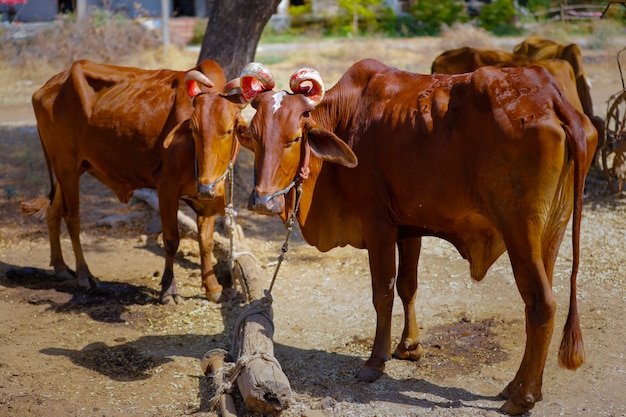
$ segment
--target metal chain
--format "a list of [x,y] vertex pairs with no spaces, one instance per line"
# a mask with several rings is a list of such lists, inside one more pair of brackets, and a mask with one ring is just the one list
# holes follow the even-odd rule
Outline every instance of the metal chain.
[[233,206],[234,196],[234,166],[232,162],[229,162],[228,169],[228,175],[229,179],[228,183],[227,200],[227,207],[225,208],[225,212],[227,219],[229,238],[229,246],[230,244],[228,262],[230,271],[234,269],[235,258],[234,254],[235,250],[234,243],[234,231],[236,227],[236,213]]
[[301,183],[296,186],[296,199],[293,211],[290,217],[286,223],[287,233],[285,241],[282,246],[281,250],[271,283],[268,290],[268,292],[270,295],[278,274],[281,265],[285,255],[288,250],[288,244],[289,240],[293,227],[299,207],[302,190],[302,185]]

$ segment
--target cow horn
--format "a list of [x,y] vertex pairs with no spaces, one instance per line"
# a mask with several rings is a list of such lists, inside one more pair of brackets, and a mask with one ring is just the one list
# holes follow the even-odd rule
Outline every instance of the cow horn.
[[233,103],[240,104],[244,105],[248,103],[245,97],[243,96],[240,84],[240,78],[235,78],[227,83],[224,87],[223,91],[222,96],[226,98]]
[[246,65],[241,72],[240,77],[240,87],[244,98],[249,102],[260,92],[272,90],[274,88],[275,84],[273,75],[267,67],[260,63],[253,62]]
[[315,107],[321,101],[324,95],[325,91],[324,83],[319,72],[311,68],[302,68],[293,74],[290,80],[290,87],[295,94],[304,94],[312,103]]
[[195,70],[192,70],[186,73],[184,80],[186,84],[188,93],[191,98],[195,97],[202,92],[199,86],[198,87],[198,82],[202,84],[208,88],[213,88],[214,84],[208,77],[199,71]]

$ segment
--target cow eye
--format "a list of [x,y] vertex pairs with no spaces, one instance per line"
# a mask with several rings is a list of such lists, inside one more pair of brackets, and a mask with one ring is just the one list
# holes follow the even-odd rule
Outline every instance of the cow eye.
[[309,111],[305,111],[302,116],[304,118],[308,118],[310,116],[310,112]]
[[294,143],[298,143],[302,138],[303,137],[299,136],[295,138],[293,142]]
[[229,129],[226,133],[228,134],[226,135],[232,135],[233,131],[233,129]]

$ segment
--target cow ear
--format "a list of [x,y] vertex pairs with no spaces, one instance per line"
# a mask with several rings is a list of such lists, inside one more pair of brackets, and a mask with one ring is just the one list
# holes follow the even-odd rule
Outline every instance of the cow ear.
[[312,152],[318,157],[325,161],[342,165],[349,168],[353,168],[357,166],[358,160],[356,156],[349,146],[332,132],[317,126],[309,126],[306,130],[307,138]]
[[167,149],[173,141],[179,138],[189,135],[190,131],[190,127],[189,126],[190,122],[189,118],[176,126],[169,132],[163,143],[163,147]]
[[254,151],[252,142],[253,140],[249,133],[248,129],[248,125],[244,123],[242,124],[238,124],[236,127],[236,135],[239,142],[242,146],[249,150]]

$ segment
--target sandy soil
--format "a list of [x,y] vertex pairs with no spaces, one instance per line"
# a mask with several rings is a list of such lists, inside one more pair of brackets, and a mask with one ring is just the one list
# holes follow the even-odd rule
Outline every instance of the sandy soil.
[[[233,326],[242,308],[238,303],[213,304],[201,297],[197,245],[192,238],[183,239],[175,271],[185,303],[175,306],[160,306],[157,298],[163,263],[160,240],[146,231],[153,213],[141,202],[122,206],[105,187],[85,176],[82,184],[83,242],[90,268],[103,283],[98,294],[84,294],[49,275],[49,248],[45,222],[20,217],[19,201],[48,192],[47,175],[28,102],[29,96],[45,79],[3,87],[0,115],[0,352],[0,416],[213,416],[207,402],[214,393],[210,378],[201,374],[200,357],[211,348],[230,348]],[[372,384],[356,383],[355,374],[368,356],[373,340],[375,315],[373,310],[366,252],[344,247],[323,254],[304,243],[297,228],[273,290],[276,356],[291,384],[295,401],[284,416],[498,416],[502,401],[495,397],[513,377],[522,358],[525,336],[522,304],[505,254],[480,283],[471,281],[468,265],[446,241],[426,238],[420,265],[420,284],[417,309],[426,354],[418,363],[390,360],[384,376]],[[622,324],[626,299],[625,200],[608,195],[600,171],[592,171],[588,177],[582,237],[582,260],[579,278],[579,310],[586,344],[587,362],[576,373],[558,368],[556,354],[568,304],[571,246],[568,232],[555,270],[554,287],[558,303],[555,333],[544,376],[544,398],[530,414],[534,416],[626,416],[626,332]],[[318,68],[330,84],[356,59],[371,56],[413,71],[429,72],[430,61],[445,48],[438,39],[421,40],[312,43],[293,53],[268,46],[257,58],[268,64],[284,85],[292,71],[306,64]],[[245,195],[251,188],[251,154],[244,150],[238,160],[236,177],[238,222],[269,280],[286,233],[279,219],[250,214],[245,208]],[[584,49],[586,68],[594,82],[594,97],[597,114],[605,114],[609,95],[622,89],[612,47],[603,51]],[[130,212],[142,213],[129,224],[102,227],[96,222],[110,215]],[[394,314],[394,341],[400,337],[403,315],[398,301]],[[64,234],[63,245],[67,260],[73,265],[70,241]],[[497,45],[508,51],[520,39],[504,39]],[[240,415],[248,415],[237,398]]]

